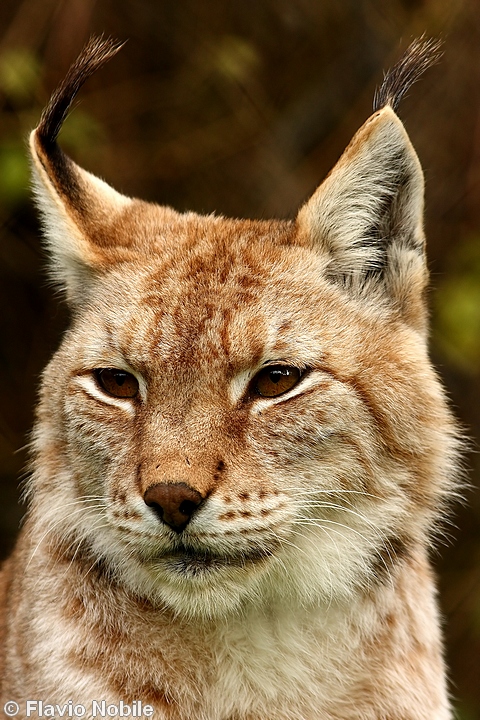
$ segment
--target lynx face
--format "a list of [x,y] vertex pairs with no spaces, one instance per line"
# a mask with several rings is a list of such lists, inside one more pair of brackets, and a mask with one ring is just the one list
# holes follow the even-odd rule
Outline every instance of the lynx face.
[[292,222],[252,222],[186,214],[124,197],[65,158],[55,142],[60,120],[57,97],[30,138],[37,190],[56,274],[66,290],[74,319],[61,347],[46,371],[36,434],[37,470],[33,479],[33,515],[48,521],[47,542],[66,557],[85,559],[85,569],[102,567],[115,581],[158,606],[167,605],[178,614],[212,616],[230,613],[249,600],[267,604],[274,598],[291,598],[303,604],[346,602],[356,593],[387,581],[412,546],[424,542],[449,490],[455,442],[453,426],[426,352],[424,294],[426,278],[422,224],[423,182],[419,162],[399,120],[389,105],[376,112],[359,131],[335,168]]
[[[388,573],[392,562],[430,518],[438,488],[426,482],[438,413],[435,396],[424,385],[429,372],[422,338],[381,302],[359,301],[325,279],[326,260],[297,239],[295,224],[255,223],[182,215],[149,206],[148,251],[131,250],[129,258],[106,270],[79,301],[73,326],[45,375],[43,426],[47,422],[61,450],[62,468],[45,500],[72,554],[80,542],[134,589],[178,611],[212,614],[236,606],[243,596],[278,589],[304,598],[344,596]],[[145,239],[125,222],[124,232],[141,245]],[[131,213],[145,213],[145,206],[132,204]],[[44,443],[44,427],[37,440]]]

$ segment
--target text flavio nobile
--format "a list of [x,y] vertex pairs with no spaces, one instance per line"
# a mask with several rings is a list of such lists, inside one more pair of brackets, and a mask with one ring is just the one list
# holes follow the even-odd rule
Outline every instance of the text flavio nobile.
[[23,708],[15,701],[8,701],[4,707],[4,711],[7,716],[12,717],[22,714],[28,718],[37,718],[48,717],[52,718],[65,717],[94,717],[104,718],[113,717],[135,718],[152,717],[155,709],[150,705],[144,704],[139,700],[128,704],[122,701],[117,704],[108,703],[104,700],[92,700],[88,706],[70,700],[63,705],[53,704],[40,700],[26,700]]

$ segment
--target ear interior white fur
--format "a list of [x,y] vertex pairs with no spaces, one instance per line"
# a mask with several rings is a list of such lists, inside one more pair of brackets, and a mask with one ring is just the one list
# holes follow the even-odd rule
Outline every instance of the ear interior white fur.
[[43,223],[44,235],[49,248],[52,273],[55,280],[65,288],[68,301],[73,302],[84,293],[95,271],[101,264],[104,254],[95,242],[95,235],[103,235],[113,219],[131,203],[131,199],[120,194],[99,178],[85,171],[61,153],[62,160],[68,168],[71,183],[60,177],[50,157],[45,153],[34,129],[30,136],[34,192]]
[[[329,259],[328,274],[333,279],[338,279],[357,290],[369,283],[375,275],[396,288],[396,293],[403,292],[401,285],[408,282],[405,266],[418,278],[418,271],[424,264],[423,203],[423,175],[419,161],[401,122],[392,109],[386,106],[370,117],[357,133],[332,171],[300,211],[297,220],[300,232],[321,252],[327,253]],[[402,282],[399,286],[399,255],[405,255]]]

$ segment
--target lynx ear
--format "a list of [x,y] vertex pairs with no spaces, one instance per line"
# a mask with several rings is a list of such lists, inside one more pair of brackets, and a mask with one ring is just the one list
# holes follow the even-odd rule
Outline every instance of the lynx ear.
[[357,296],[378,293],[385,295],[403,314],[407,321],[420,329],[424,327],[425,319],[423,293],[427,280],[424,245],[423,220],[423,176],[419,161],[402,124],[393,109],[404,92],[428,66],[438,58],[438,45],[420,40],[413,44],[401,60],[386,77],[375,101],[386,105],[373,114],[359,130],[332,171],[299,213],[298,222],[300,235],[327,256],[327,275],[333,281],[341,284]]
[[104,182],[77,166],[57,145],[57,137],[62,124],[79,89],[86,80],[121,48],[112,41],[92,38],[88,43],[43,112],[39,125],[31,134],[30,139],[34,188],[38,206],[42,215],[45,235],[50,251],[54,277],[66,290],[68,299],[73,303],[84,295],[93,274],[107,262],[106,250],[112,241],[111,228],[120,214],[132,201],[114,190]]

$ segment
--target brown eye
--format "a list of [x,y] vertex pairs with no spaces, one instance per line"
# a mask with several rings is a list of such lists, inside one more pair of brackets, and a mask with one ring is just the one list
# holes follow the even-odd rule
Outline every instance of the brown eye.
[[301,377],[301,373],[298,368],[281,365],[272,365],[261,370],[254,379],[253,385],[256,392],[263,397],[276,397],[286,392],[295,386],[299,381]]
[[115,397],[122,398],[132,398],[136,396],[139,388],[138,382],[135,377],[131,374],[122,370],[109,368],[95,370],[95,375],[100,386],[109,394]]

